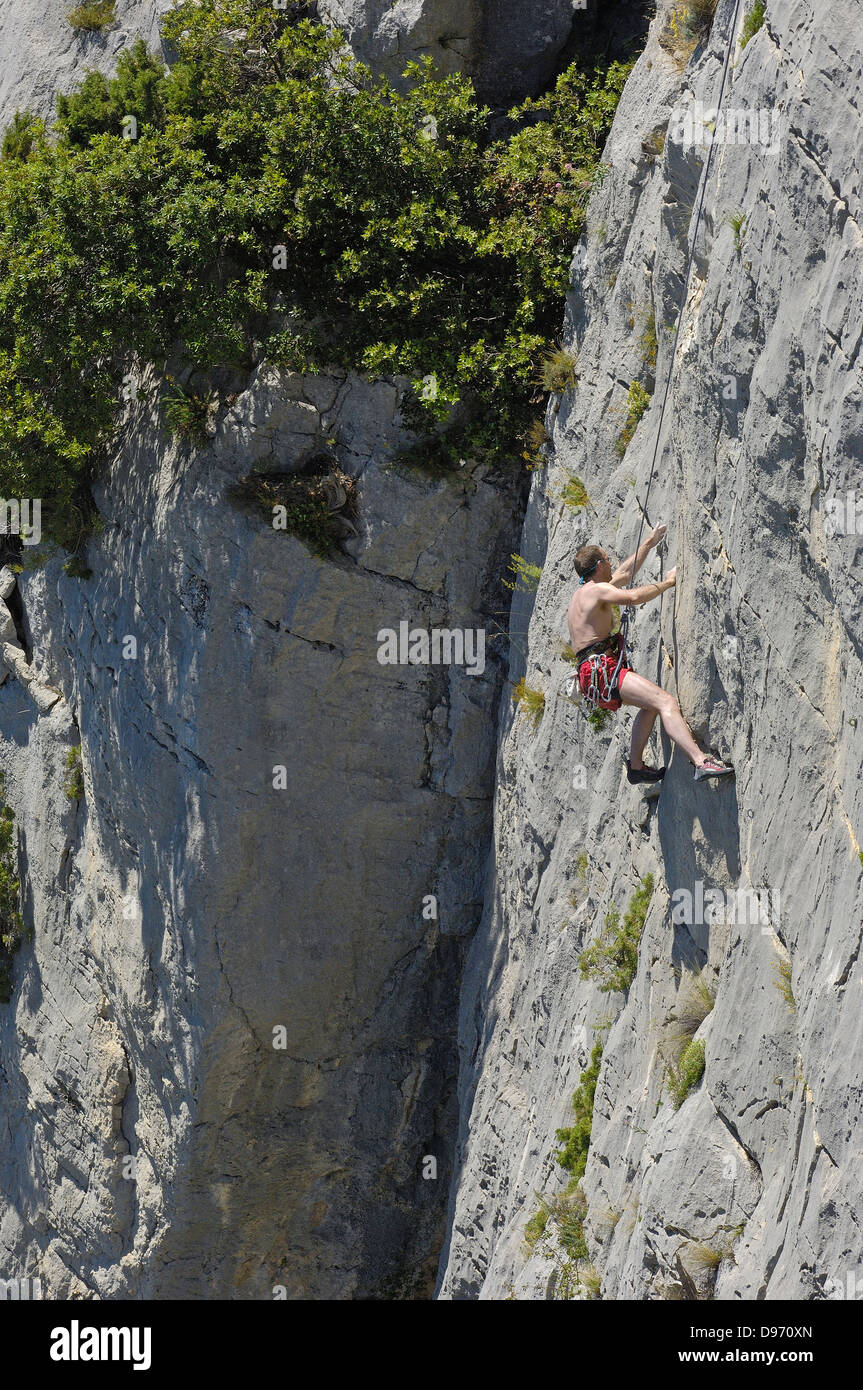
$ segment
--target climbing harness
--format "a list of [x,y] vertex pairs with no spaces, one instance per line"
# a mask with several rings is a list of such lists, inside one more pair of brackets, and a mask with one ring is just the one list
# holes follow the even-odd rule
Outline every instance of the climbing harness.
[[[575,658],[575,673],[566,691],[570,698],[580,698],[580,703],[591,713],[599,708],[618,709],[621,703],[619,685],[621,663],[619,659],[613,673],[610,672],[610,658],[617,657],[621,646],[620,633],[616,633],[589,645],[578,652]],[[586,689],[582,689],[580,678],[581,669],[587,663],[589,667],[589,676]]]
[[[688,298],[690,281],[714,151],[718,142],[711,140],[702,175],[695,226],[685,273],[681,301],[658,423],[653,455],[633,560],[630,588],[634,583],[637,556],[641,542],[653,478],[659,456],[664,421],[676,359],[683,318]],[[737,31],[742,0],[736,0],[733,18],[725,58],[716,112],[721,114],[735,35]],[[612,687],[616,686],[629,646],[629,631],[632,615],[628,609],[621,615],[620,640],[620,654],[612,682]]]

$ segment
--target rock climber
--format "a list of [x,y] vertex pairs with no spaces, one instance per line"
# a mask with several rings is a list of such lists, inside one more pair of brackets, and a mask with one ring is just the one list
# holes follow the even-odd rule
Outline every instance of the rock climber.
[[568,607],[568,626],[578,672],[578,683],[583,695],[587,695],[592,682],[598,708],[616,711],[625,703],[639,708],[633,724],[626,777],[631,784],[661,782],[666,769],[646,766],[642,757],[658,714],[670,739],[682,748],[695,767],[695,780],[731,775],[734,769],[700,750],[682,716],[676,699],[651,681],[628,668],[625,653],[615,682],[615,675],[621,655],[620,633],[612,634],[613,605],[637,607],[658,597],[676,584],[676,568],[672,569],[665,580],[629,588],[648,555],[664,538],[667,528],[659,525],[624,563],[613,571],[608,555],[600,546],[589,545],[576,552],[575,567],[581,581]]

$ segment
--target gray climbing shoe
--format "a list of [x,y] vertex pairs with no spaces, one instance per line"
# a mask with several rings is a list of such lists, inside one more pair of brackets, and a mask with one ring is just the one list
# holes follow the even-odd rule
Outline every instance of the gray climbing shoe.
[[710,778],[733,775],[734,771],[733,767],[722,762],[712,757],[708,757],[703,765],[695,769],[694,780],[698,781]]

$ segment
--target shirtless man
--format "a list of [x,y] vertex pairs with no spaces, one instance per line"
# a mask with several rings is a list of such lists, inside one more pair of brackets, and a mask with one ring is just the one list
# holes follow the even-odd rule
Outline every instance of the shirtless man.
[[666,770],[649,768],[643,762],[643,754],[658,714],[670,739],[681,747],[695,767],[695,780],[730,775],[734,769],[705,754],[698,748],[673,696],[622,663],[616,684],[613,679],[620,655],[619,635],[611,636],[612,605],[637,607],[658,597],[676,584],[676,567],[665,580],[635,588],[621,587],[631,583],[651,550],[660,544],[668,528],[660,526],[643,542],[638,551],[613,571],[606,551],[592,544],[577,551],[574,564],[581,581],[568,607],[568,623],[571,643],[578,660],[578,683],[583,694],[587,694],[592,678],[600,694],[597,707],[616,711],[624,703],[639,708],[633,724],[627,774],[630,783],[660,782]]

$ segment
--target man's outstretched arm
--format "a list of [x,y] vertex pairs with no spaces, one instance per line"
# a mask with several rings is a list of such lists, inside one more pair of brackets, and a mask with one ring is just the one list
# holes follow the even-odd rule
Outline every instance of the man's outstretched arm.
[[623,606],[640,606],[658,597],[664,592],[676,585],[676,566],[665,580],[647,584],[633,589],[624,589],[616,587],[612,582],[595,584],[596,597],[598,601]]
[[652,531],[636,552],[620,565],[613,573],[610,581],[612,585],[632,584],[635,575],[642,566],[651,550],[657,547],[664,538],[667,530],[666,525],[661,525]]

